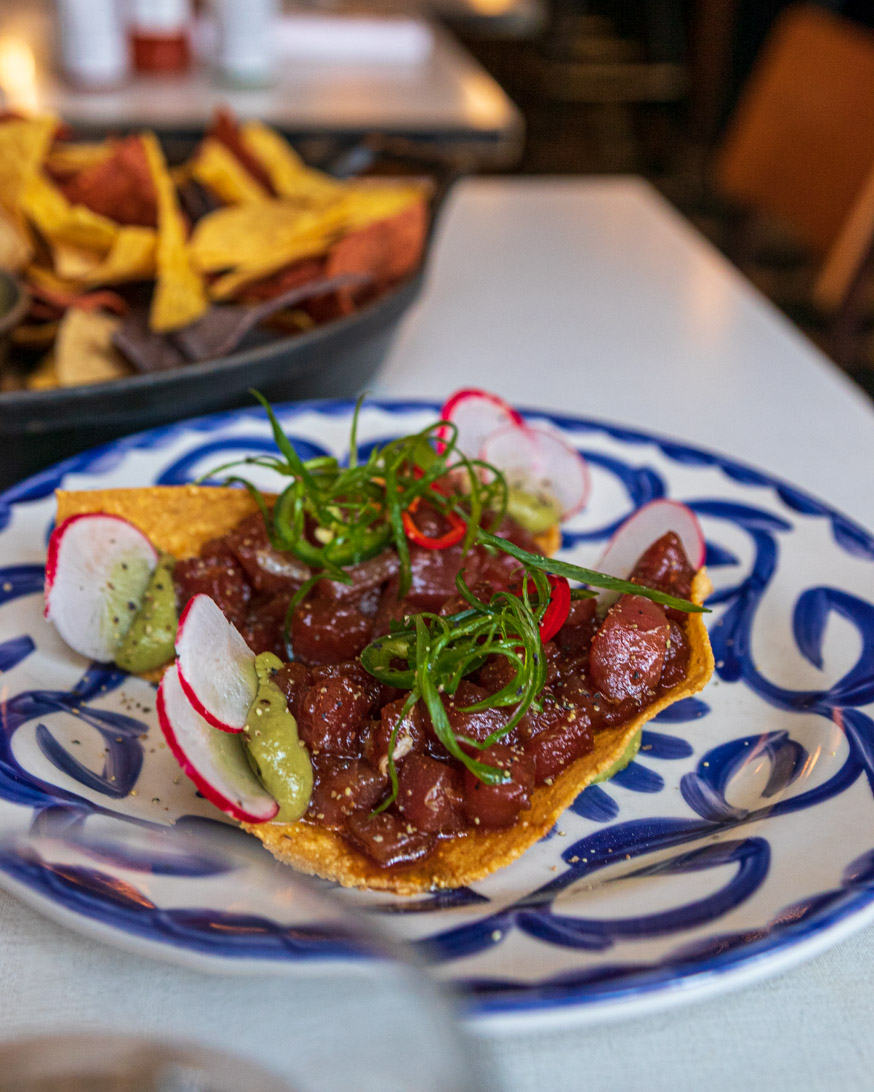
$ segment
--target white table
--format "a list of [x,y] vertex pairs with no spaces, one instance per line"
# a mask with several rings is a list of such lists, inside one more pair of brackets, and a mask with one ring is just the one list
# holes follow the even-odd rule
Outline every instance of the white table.
[[102,132],[149,127],[165,133],[201,133],[217,106],[228,105],[241,117],[257,117],[297,138],[312,136],[359,136],[372,131],[428,140],[444,148],[461,148],[489,166],[512,164],[521,152],[523,125],[521,114],[501,88],[449,32],[426,21],[422,33],[432,35],[433,46],[423,59],[411,62],[297,57],[283,59],[274,85],[263,89],[239,89],[221,85],[204,64],[176,77],[138,77],[117,90],[86,92],[75,90],[58,77],[53,60],[54,26],[46,0],[5,0],[0,7],[0,32],[6,57],[14,60],[0,65],[0,104],[25,111],[52,110],[73,126]]
[[[825,498],[867,527],[874,526],[874,413],[868,401],[760,298],[647,187],[638,181],[473,181],[460,185],[445,212],[426,292],[405,325],[379,377],[379,393],[435,397],[464,384],[490,386],[516,402],[611,419],[671,434],[738,456]],[[870,1088],[873,1057],[870,1029],[874,1015],[874,928],[866,928],[806,965],[725,996],[622,1022],[581,1030],[519,1032],[511,1037],[481,1037],[477,1051],[492,1073],[490,1088],[521,1092],[574,1089],[732,1092],[736,1089]],[[112,950],[43,920],[8,896],[0,895],[0,979],[3,983],[0,1039],[58,1021],[101,1030],[122,1027],[258,1052],[277,1065],[290,1047],[282,1036],[283,986],[276,980],[217,979]]]

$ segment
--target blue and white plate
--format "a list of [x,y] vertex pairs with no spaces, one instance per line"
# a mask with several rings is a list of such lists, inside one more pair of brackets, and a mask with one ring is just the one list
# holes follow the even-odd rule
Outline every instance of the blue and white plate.
[[[442,976],[465,989],[470,1014],[495,1021],[587,1019],[659,1006],[750,981],[822,950],[874,916],[874,537],[826,505],[749,467],[679,442],[599,422],[531,413],[557,427],[588,458],[594,483],[588,508],[565,527],[565,551],[583,564],[594,564],[613,529],[637,506],[662,495],[684,501],[697,512],[707,536],[707,564],[715,586],[710,624],[717,674],[702,694],[672,707],[650,724],[638,758],[610,783],[585,789],[550,834],[515,863],[483,882],[452,893],[409,899],[344,892],[343,899],[373,909],[393,933],[429,953]],[[263,413],[242,410],[154,430],[74,458],[0,497],[0,882],[45,912],[114,942],[204,966],[318,969],[343,950],[329,930],[300,929],[279,882],[245,884],[246,859],[219,847],[212,853],[184,853],[161,829],[205,829],[224,820],[181,775],[158,730],[150,685],[87,662],[67,649],[41,615],[44,552],[53,517],[53,490],[188,482],[235,456],[272,448]],[[326,401],[282,408],[280,419],[302,454],[346,451],[351,404]],[[436,417],[432,404],[369,403],[360,422],[360,441],[383,440],[419,429]]]

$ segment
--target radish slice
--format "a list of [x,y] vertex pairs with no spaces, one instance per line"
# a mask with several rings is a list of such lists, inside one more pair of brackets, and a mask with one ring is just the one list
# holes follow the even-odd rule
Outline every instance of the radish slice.
[[170,749],[185,773],[208,800],[236,820],[252,823],[266,822],[275,817],[280,806],[262,786],[249,765],[242,740],[226,732],[215,731],[191,706],[180,682],[177,665],[173,664],[165,672],[157,693],[157,708],[160,726]]
[[[452,422],[457,428],[457,446],[461,452],[471,458],[479,457],[483,442],[491,433],[509,426],[521,426],[524,422],[519,412],[498,396],[480,389],[465,389],[457,392],[448,399],[441,409],[441,419]],[[445,439],[450,433],[445,427],[437,432],[438,439]]]
[[175,643],[180,683],[194,710],[211,725],[225,732],[238,733],[244,728],[249,710],[256,698],[257,680],[254,655],[239,632],[226,618],[215,602],[207,594],[198,594],[189,601],[180,618]]
[[[641,555],[655,542],[671,530],[678,536],[691,566],[698,571],[704,564],[706,545],[702,529],[696,516],[687,506],[679,502],[666,499],[657,499],[644,505],[630,516],[614,534],[595,568],[600,572],[623,579],[628,577]],[[598,593],[599,606],[603,609],[618,598],[618,592],[603,590]]]
[[135,526],[121,517],[99,513],[72,516],[54,529],[49,542],[46,566],[45,617],[53,622],[63,640],[76,651],[92,659],[105,662],[111,661],[122,642],[144,597],[149,580],[160,556],[147,537]]
[[558,434],[546,428],[519,425],[495,431],[484,440],[478,456],[504,473],[511,488],[517,488],[538,497],[544,497],[554,501],[559,511],[559,519],[564,520],[584,507],[589,495],[590,479],[587,464],[581,455]]

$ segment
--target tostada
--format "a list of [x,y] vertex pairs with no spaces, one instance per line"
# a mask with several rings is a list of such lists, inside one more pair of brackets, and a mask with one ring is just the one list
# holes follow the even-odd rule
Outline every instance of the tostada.
[[[269,409],[278,453],[250,457],[223,487],[191,486],[58,493],[58,520],[47,558],[46,615],[75,651],[159,681],[158,705],[162,730],[181,766],[204,794],[294,868],[344,884],[404,894],[466,885],[511,862],[545,834],[583,787],[612,775],[634,758],[646,720],[705,686],[714,667],[701,606],[709,590],[701,531],[690,509],[665,499],[643,507],[615,534],[596,573],[551,556],[560,542],[559,523],[585,503],[589,485],[585,463],[558,433],[529,425],[495,395],[467,390],[451,398],[433,426],[357,454],[355,414],[348,459],[300,459]],[[266,495],[244,478],[253,463],[279,472],[284,487]]]

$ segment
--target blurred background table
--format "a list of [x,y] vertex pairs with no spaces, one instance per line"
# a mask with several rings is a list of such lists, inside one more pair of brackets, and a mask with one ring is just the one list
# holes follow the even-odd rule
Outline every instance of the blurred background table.
[[[675,436],[733,455],[801,486],[870,528],[874,523],[870,470],[874,457],[874,414],[864,396],[644,183],[632,180],[471,180],[458,184],[441,222],[428,284],[379,374],[378,394],[438,398],[457,387],[475,384],[497,389],[514,402],[612,420]],[[644,1088],[649,1092],[728,1092],[744,1086],[777,1090],[822,1087],[868,1089],[874,1059],[869,1032],[874,1015],[874,927],[869,926],[807,964],[706,1001],[593,1027],[518,1025],[513,1035],[482,1032],[477,1053],[489,1069],[488,1091],[520,1092]],[[280,978],[264,978],[254,992],[248,979],[208,976],[115,951],[42,920],[8,895],[0,895],[0,974],[5,986],[0,1038],[49,1027],[130,1030],[206,1043],[233,1043],[234,1050],[281,1069],[292,1045],[278,1030],[285,996]],[[247,1012],[230,1038],[213,1014]]]
[[[473,165],[492,168],[512,165],[520,154],[523,136],[522,115],[503,90],[447,29],[430,20],[430,10],[411,9],[411,17],[420,20],[421,36],[430,39],[430,48],[418,59],[404,60],[402,51],[391,60],[294,56],[280,65],[276,83],[263,89],[242,89],[220,85],[206,66],[195,66],[190,72],[174,77],[139,76],[115,91],[78,92],[60,80],[53,65],[53,25],[47,0],[5,0],[0,9],[0,88],[6,95],[6,107],[53,111],[79,130],[116,131],[149,127],[163,134],[199,136],[217,106],[228,105],[241,117],[257,117],[297,140],[316,136],[354,139],[371,132],[414,138],[444,152],[464,151]],[[534,0],[504,0],[501,10],[508,19],[518,6]]]

